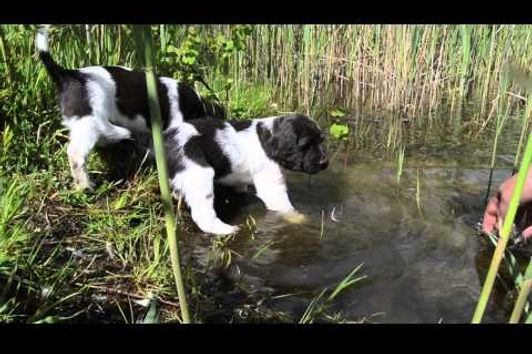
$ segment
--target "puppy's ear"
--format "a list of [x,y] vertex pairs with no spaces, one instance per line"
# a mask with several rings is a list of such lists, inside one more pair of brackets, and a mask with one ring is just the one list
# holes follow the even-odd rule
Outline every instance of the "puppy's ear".
[[272,134],[269,129],[263,126],[263,124],[259,123],[257,126],[257,133],[261,141],[268,141],[272,138]]
[[277,139],[273,135],[271,131],[261,123],[259,123],[256,128],[258,137],[265,152],[268,157],[275,159],[277,152]]
[[304,147],[305,146],[311,142],[311,138],[308,136],[304,136],[300,138],[297,143],[300,148]]

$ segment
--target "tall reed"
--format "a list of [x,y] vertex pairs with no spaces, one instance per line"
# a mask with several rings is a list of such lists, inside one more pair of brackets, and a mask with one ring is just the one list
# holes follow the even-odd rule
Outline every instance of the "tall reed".
[[520,197],[522,193],[530,164],[532,160],[532,134],[529,134],[525,150],[518,174],[517,179],[503,224],[499,239],[482,289],[472,321],[472,323],[480,323],[482,319],[491,291],[493,287],[500,264],[512,229],[516,213],[519,205]]
[[500,101],[499,110],[500,111],[497,115],[495,131],[490,164],[490,168],[487,188],[484,202],[487,203],[490,194],[493,175],[493,171],[495,167],[496,158],[499,138],[506,123],[508,116],[508,105],[506,100],[504,96],[507,90],[509,84],[507,75],[503,75],[500,85],[500,93],[498,97],[497,96],[497,101]]
[[522,68],[515,65],[509,65],[509,75],[512,80],[527,93],[527,97],[522,97],[526,102],[525,108],[521,120],[521,132],[518,144],[516,151],[516,155],[514,161],[514,171],[516,171],[519,158],[521,151],[524,138],[529,125],[530,118],[532,113],[532,76],[528,75]]
[[525,273],[524,280],[521,285],[517,301],[516,302],[510,318],[509,323],[518,323],[525,308],[527,301],[528,295],[530,292],[532,285],[532,258],[531,258],[528,265],[527,269]]
[[[345,25],[317,26],[311,25],[278,27],[278,26],[255,26],[248,43],[263,43],[257,37],[275,36],[276,42],[269,42],[268,50],[279,65],[264,67],[265,62],[253,56],[258,52],[256,47],[247,53],[248,60],[242,63],[251,70],[241,70],[240,80],[251,79],[256,82],[277,80],[281,96],[296,94],[298,102],[306,104],[313,101],[317,92],[322,104],[352,107],[360,103],[368,107],[404,110],[409,113],[421,111],[428,105],[432,110],[458,96],[470,96],[474,99],[483,99],[484,105],[490,105],[488,98],[496,93],[502,66],[509,55],[518,57],[521,63],[530,67],[531,51],[521,44],[528,36],[529,26],[373,26]],[[514,51],[507,50],[508,43]],[[285,102],[294,102],[291,98]]]
[[532,112],[532,97],[527,100],[526,106],[521,119],[521,131],[514,161],[513,172],[516,172],[518,167],[519,158],[522,148],[523,141],[529,126],[529,122]]
[[154,72],[154,55],[151,30],[148,26],[143,26],[139,27],[135,26],[134,30],[139,41],[139,49],[144,51],[144,57],[146,69],[146,78],[151,121],[152,121],[152,133],[156,158],[156,162],[161,193],[161,199],[165,215],[166,230],[171,254],[172,267],[176,284],[181,312],[182,319],[184,323],[190,323],[190,317],[184,284],[181,271],[178,242],[172,200],[169,183],[162,132],[162,123],[159,102],[157,92],[156,78]]

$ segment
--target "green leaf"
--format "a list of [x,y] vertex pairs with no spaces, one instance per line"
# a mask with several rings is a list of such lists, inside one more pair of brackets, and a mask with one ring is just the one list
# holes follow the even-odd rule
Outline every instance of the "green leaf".
[[34,324],[54,324],[59,322],[59,319],[55,316],[47,316],[47,317],[41,320],[34,322]]
[[231,51],[234,47],[234,43],[233,40],[229,40],[228,41],[227,40],[225,44],[225,48],[227,51]]
[[335,118],[341,118],[345,116],[345,112],[337,108],[335,108],[330,111],[330,115]]
[[347,276],[338,284],[329,297],[327,301],[331,301],[341,293],[341,292],[357,282],[366,278],[366,276],[362,276],[357,278],[353,278],[354,275],[360,270],[363,265],[364,264],[360,264],[360,265],[353,269],[349,275]]
[[334,123],[330,128],[330,134],[336,139],[345,139],[349,133],[349,127],[345,125],[341,124]]
[[196,59],[196,57],[186,56],[185,55],[182,59],[183,64],[189,65],[193,65],[195,63]]
[[126,193],[124,193],[117,199],[113,205],[113,208],[116,210],[124,208],[127,205],[128,201],[128,194]]

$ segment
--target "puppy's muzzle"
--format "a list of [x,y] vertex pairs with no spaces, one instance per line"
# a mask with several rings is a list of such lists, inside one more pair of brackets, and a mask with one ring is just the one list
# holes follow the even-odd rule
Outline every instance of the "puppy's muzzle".
[[319,163],[319,165],[322,170],[327,168],[329,164],[329,162],[327,158],[322,158]]

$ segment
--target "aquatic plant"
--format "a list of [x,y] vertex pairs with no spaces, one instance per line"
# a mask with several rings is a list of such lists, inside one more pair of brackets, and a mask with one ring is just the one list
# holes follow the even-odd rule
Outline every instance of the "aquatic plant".
[[[353,277],[359,272],[363,265],[362,263],[356,267],[331,290],[327,288],[321,290],[321,291],[318,295],[314,297],[299,320],[299,324],[312,324],[318,317],[325,315],[327,310],[338,296],[357,283],[367,278],[365,275],[357,277]],[[329,296],[326,296],[327,292]]]

